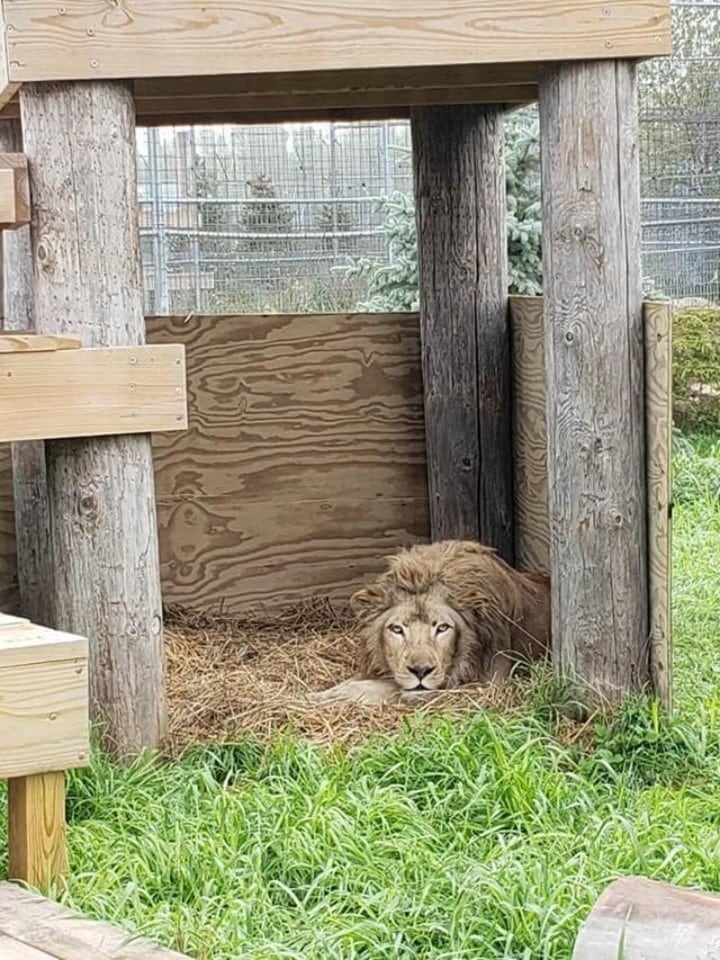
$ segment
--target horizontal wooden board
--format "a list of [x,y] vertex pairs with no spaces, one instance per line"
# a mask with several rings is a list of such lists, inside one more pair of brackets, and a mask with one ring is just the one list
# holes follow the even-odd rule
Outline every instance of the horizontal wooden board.
[[64,660],[6,665],[0,652],[0,778],[16,777],[56,770],[62,770],[85,765],[89,755],[89,733],[87,661],[85,657]]
[[0,354],[0,442],[151,432],[157,430],[181,430],[187,426],[184,357],[182,345],[138,346],[5,354]]
[[669,0],[545,0],[411,0],[401,14],[384,0],[219,0],[210,6],[202,0],[139,0],[131,6],[107,3],[103,0],[66,0],[60,7],[55,0],[4,0],[9,82],[245,73],[265,73],[270,63],[276,71],[335,70],[487,63],[652,56],[670,52]]
[[86,638],[37,625],[23,618],[9,617],[5,615],[0,620],[0,670],[11,667],[73,659],[88,659],[88,642]]
[[158,500],[163,597],[166,603],[185,604],[211,611],[273,610],[318,594],[344,602],[364,579],[381,568],[383,557],[394,552],[401,546],[428,539],[427,497],[401,499],[277,501],[244,503],[240,495],[166,502],[161,495]]
[[[47,955],[55,960],[188,960],[184,955],[165,949],[150,941],[120,927],[78,915],[62,905],[12,883],[2,882],[0,886],[0,932],[40,951],[47,951]],[[9,956],[0,950],[0,957]]]
[[80,349],[82,345],[81,338],[61,335],[47,335],[32,333],[23,333],[19,331],[0,334],[0,353],[44,352],[69,349]]

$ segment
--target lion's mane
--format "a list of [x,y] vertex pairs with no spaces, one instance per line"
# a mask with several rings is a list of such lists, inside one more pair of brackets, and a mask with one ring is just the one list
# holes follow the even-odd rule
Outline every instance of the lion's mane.
[[364,667],[367,676],[387,676],[388,671],[383,642],[383,626],[393,607],[410,599],[434,598],[450,606],[463,624],[447,673],[445,687],[486,681],[497,656],[503,654],[511,660],[528,663],[545,657],[550,644],[550,595],[548,578],[516,570],[503,561],[494,550],[477,542],[450,540],[428,545],[418,545],[389,557],[386,571],[351,597],[351,606],[357,617],[363,643]]

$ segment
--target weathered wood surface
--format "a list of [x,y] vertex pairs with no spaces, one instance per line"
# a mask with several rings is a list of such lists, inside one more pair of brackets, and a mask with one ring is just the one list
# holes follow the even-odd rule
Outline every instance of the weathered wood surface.
[[369,573],[377,570],[384,554],[428,536],[423,415],[417,315],[210,317],[148,319],[148,336],[154,343],[175,342],[185,344],[191,421],[187,433],[154,436],[154,446],[165,602],[184,602],[208,608],[276,607],[319,593],[342,599]]
[[10,151],[1,151],[0,156],[0,229],[4,230],[20,228],[30,222],[30,200],[27,158],[22,152]]
[[494,107],[460,107],[452,108],[420,108],[412,112],[412,124],[419,244],[418,265],[431,531],[433,539],[476,537],[491,545],[511,564],[514,556],[512,469],[511,348],[508,314],[502,112]]
[[229,0],[208,7],[200,0],[145,0],[131,6],[87,4],[87,0],[66,0],[61,9],[54,0],[15,0],[5,8],[13,29],[7,33],[9,82],[84,79],[124,79],[195,74],[266,73],[269,65],[276,71],[344,70],[441,65],[653,56],[671,52],[669,0],[628,0],[614,4],[603,0],[548,0],[540,5],[534,0],[414,0],[401,17],[382,0],[291,0],[254,0],[241,5]]
[[[149,436],[138,435],[46,442],[47,482],[54,556],[63,560],[55,564],[53,581],[54,625],[91,638],[90,696],[93,719],[102,724],[105,746],[122,756],[161,742],[166,722],[160,585],[153,469]],[[138,242],[134,107],[130,90],[125,84],[97,83],[24,85],[20,97],[25,151],[30,161],[33,204],[32,238],[35,267],[34,311],[37,332],[80,335],[86,346],[140,346],[145,340]]]
[[553,639],[557,667],[579,681],[588,697],[611,698],[644,687],[650,679],[648,630],[647,519],[644,387],[636,73],[634,64],[609,62],[553,67],[540,83],[543,207],[547,382],[553,386],[552,402],[548,402],[548,427]]
[[[3,882],[0,886],[0,932],[17,943],[26,945],[50,960],[189,960],[183,955],[162,947],[119,926],[81,916],[58,903],[11,883]],[[0,956],[8,956],[0,947]]]
[[66,875],[68,863],[65,836],[65,773],[60,770],[10,779],[8,783],[8,826],[9,858],[8,875],[11,880],[20,881],[46,892]]
[[550,574],[550,546],[548,509],[547,438],[544,309],[542,297],[514,296],[509,298],[512,332],[513,360],[513,423],[514,465],[515,561],[518,568]]
[[647,451],[650,654],[653,689],[667,710],[672,708],[672,660],[671,569],[672,430],[672,308],[667,302],[647,302],[644,307],[645,322]]
[[613,882],[600,897],[580,931],[575,944],[572,960],[672,960],[691,957],[695,960],[716,960],[720,941],[720,896],[691,889],[687,889],[639,877],[628,876]]
[[[0,446],[0,607],[5,610],[21,609],[34,623],[52,623],[51,595],[47,588],[52,574],[52,550],[50,540],[44,443],[40,441]],[[33,267],[29,225],[3,235],[3,332],[7,334],[15,331],[35,329],[32,297]],[[22,133],[19,119],[0,124],[0,149],[9,152],[23,151]],[[9,592],[11,570],[13,582],[17,577],[17,589]]]
[[168,344],[69,350],[55,350],[0,352],[0,441],[47,440],[69,437],[88,437],[116,434],[137,434],[155,431],[184,430],[187,425],[184,354],[182,345]]

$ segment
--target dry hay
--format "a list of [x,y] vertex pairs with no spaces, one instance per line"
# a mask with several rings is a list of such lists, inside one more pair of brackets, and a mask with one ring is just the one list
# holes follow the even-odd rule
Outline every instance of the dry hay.
[[357,744],[373,733],[398,731],[408,714],[439,709],[455,712],[494,707],[510,710],[521,706],[522,693],[514,682],[499,688],[473,686],[446,692],[435,700],[421,706],[396,705],[364,706],[353,704],[310,704],[303,700],[305,692],[326,688],[357,673],[358,641],[348,609],[335,609],[328,600],[320,598],[296,606],[275,617],[249,616],[240,617],[214,616],[171,606],[166,612],[165,641],[168,675],[169,719],[168,748],[174,754],[191,744],[221,741],[247,733],[265,742],[283,728],[292,727],[299,736],[323,744]]

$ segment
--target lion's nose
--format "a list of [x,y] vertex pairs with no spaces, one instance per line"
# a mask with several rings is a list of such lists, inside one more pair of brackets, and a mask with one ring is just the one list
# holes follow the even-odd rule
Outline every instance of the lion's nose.
[[434,667],[426,664],[419,664],[421,665],[408,666],[408,670],[420,680],[421,680],[434,671]]

